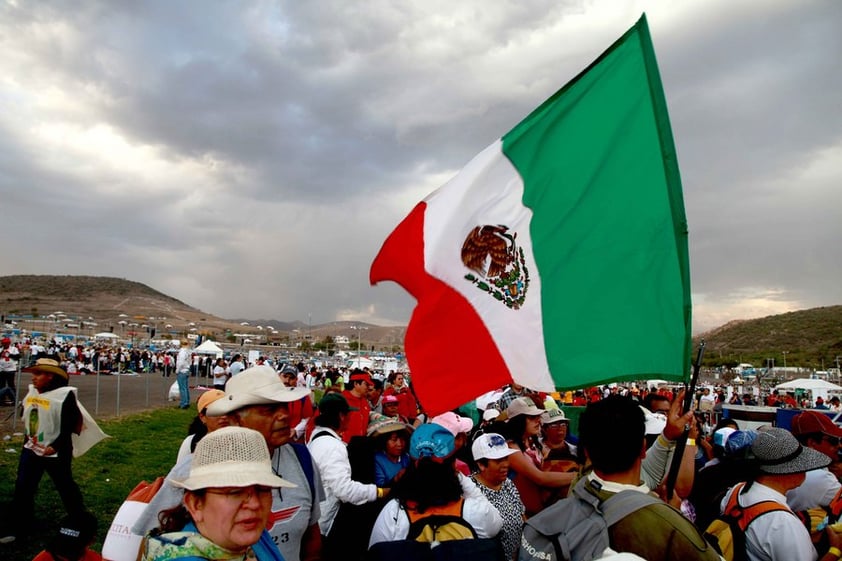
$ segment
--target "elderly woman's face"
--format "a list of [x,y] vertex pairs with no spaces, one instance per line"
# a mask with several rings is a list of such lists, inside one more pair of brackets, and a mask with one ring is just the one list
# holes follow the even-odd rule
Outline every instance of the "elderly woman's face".
[[216,544],[232,552],[245,551],[258,541],[266,525],[272,502],[272,489],[268,487],[250,486],[241,488],[236,487],[214,488],[207,489],[203,496],[189,492],[185,493],[184,502],[201,534]]

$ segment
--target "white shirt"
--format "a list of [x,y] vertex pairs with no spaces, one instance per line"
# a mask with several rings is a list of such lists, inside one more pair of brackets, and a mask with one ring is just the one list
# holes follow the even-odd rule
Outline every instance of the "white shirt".
[[186,347],[182,347],[179,351],[176,360],[176,371],[178,372],[189,371],[191,364],[191,351]]
[[[786,560],[813,561],[817,560],[817,553],[812,543],[810,535],[799,519],[792,512],[774,511],[760,516],[750,523],[746,531],[746,542],[747,556],[750,561],[782,561]],[[787,504],[784,495],[762,484],[756,482],[738,498],[740,505],[747,506],[765,500],[772,500],[783,505]],[[723,499],[720,505],[720,513],[724,508],[734,488],[731,488]]]
[[789,507],[795,511],[804,510],[829,505],[832,499],[842,486],[837,478],[826,468],[807,471],[805,481],[798,487],[787,492],[786,501]]
[[[462,517],[476,530],[478,538],[491,538],[497,535],[502,527],[503,521],[498,511],[481,492],[467,496],[463,491],[464,500],[462,512]],[[374,525],[369,542],[369,547],[384,541],[394,541],[406,539],[410,526],[409,515],[401,508],[398,499],[392,499],[382,509]]]
[[[325,493],[325,498],[320,504],[321,515],[319,519],[320,530],[323,535],[328,535],[336,515],[342,502],[360,505],[376,500],[377,494],[377,487],[373,484],[364,484],[353,480],[351,476],[351,467],[345,443],[341,439],[337,433],[328,427],[316,427],[307,446],[319,471]],[[326,437],[315,438],[319,433],[327,433]]]

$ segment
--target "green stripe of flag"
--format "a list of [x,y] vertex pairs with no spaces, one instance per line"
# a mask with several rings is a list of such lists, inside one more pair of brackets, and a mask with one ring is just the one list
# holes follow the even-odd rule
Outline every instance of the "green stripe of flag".
[[525,182],[523,201],[534,213],[530,228],[534,254],[542,285],[542,313],[547,355],[552,375],[558,388],[574,388],[605,381],[653,377],[682,380],[689,370],[691,346],[691,315],[687,230],[679,172],[665,102],[645,16],[596,61],[503,137],[503,150]]

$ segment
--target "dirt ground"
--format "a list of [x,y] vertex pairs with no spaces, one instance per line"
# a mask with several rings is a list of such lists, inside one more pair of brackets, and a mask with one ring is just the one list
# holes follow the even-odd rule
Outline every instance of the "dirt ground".
[[[168,406],[173,407],[177,406],[177,401],[168,401],[168,394],[170,387],[175,381],[175,374],[166,379],[159,373],[153,374],[97,375],[70,375],[69,385],[78,388],[77,396],[86,409],[96,420],[109,419],[154,408]],[[15,419],[13,406],[0,407],[0,435],[8,435],[24,430],[19,418]],[[205,387],[209,385],[208,379],[190,377],[191,403],[194,404],[200,392],[194,388],[198,385]],[[22,373],[18,389],[18,403],[24,398],[32,375]]]

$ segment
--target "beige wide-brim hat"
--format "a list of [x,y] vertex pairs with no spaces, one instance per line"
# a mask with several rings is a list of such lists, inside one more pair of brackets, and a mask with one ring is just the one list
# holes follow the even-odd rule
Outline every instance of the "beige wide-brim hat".
[[268,365],[259,365],[244,370],[227,380],[224,397],[210,404],[207,409],[207,416],[219,416],[228,414],[246,406],[294,402],[310,394],[310,390],[302,387],[288,387],[284,385],[276,371]]
[[67,380],[68,378],[68,373],[60,366],[59,362],[53,359],[45,358],[37,359],[34,365],[22,369],[22,372],[27,373],[43,372],[59,376]]
[[254,485],[276,488],[281,487],[293,488],[298,486],[279,477],[273,472],[268,448],[262,435],[257,431],[241,427],[225,427],[210,433],[200,440],[194,452],[189,476],[184,479],[169,479],[174,486],[192,491],[216,487],[248,487]]

